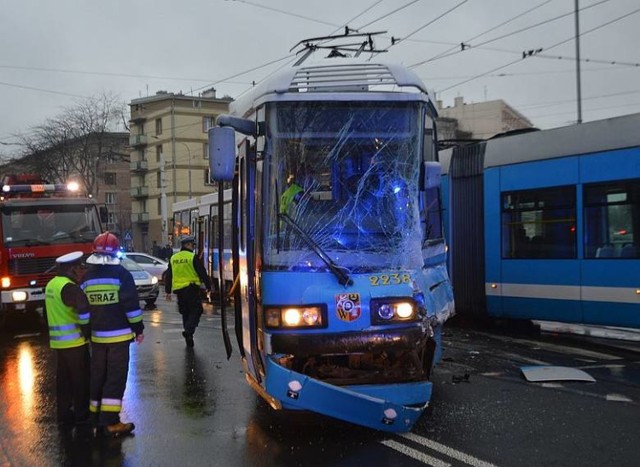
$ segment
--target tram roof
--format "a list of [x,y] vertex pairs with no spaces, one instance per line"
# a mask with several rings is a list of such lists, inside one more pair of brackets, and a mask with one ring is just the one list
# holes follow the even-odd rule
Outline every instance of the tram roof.
[[310,97],[309,93],[313,93],[317,100],[333,99],[345,93],[359,93],[375,91],[385,92],[396,91],[422,93],[422,100],[430,102],[427,89],[421,79],[412,71],[400,64],[383,61],[369,61],[364,58],[339,58],[338,57],[306,61],[297,66],[292,66],[279,72],[268,78],[230,104],[231,113],[238,116],[246,116],[252,113],[256,107],[270,96],[283,96],[286,92],[287,96]]
[[[484,157],[484,168],[495,167],[526,162],[586,154],[640,146],[640,113],[628,115],[551,129],[531,132],[508,136],[503,136],[487,140]],[[440,151],[440,160],[442,165],[443,173],[448,173],[454,148]]]

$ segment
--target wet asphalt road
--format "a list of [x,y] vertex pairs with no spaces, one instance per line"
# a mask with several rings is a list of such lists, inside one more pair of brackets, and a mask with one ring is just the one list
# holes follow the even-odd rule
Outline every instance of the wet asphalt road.
[[[152,466],[452,466],[634,466],[640,464],[640,345],[621,341],[575,338],[546,334],[539,336],[508,335],[504,330],[479,331],[450,326],[445,333],[444,361],[435,369],[433,403],[410,434],[394,436],[307,413],[274,412],[246,385],[237,349],[227,362],[220,335],[220,315],[208,305],[195,338],[195,349],[186,350],[175,303],[158,302],[158,308],[145,311],[145,342],[133,346],[129,380],[122,419],[136,423],[135,436],[112,440],[93,438],[87,433],[57,430],[54,414],[54,363],[44,335],[34,326],[4,329],[0,347],[0,466],[55,466],[59,465]],[[521,376],[521,365],[552,364],[584,369],[596,379],[596,383],[571,382],[529,383]]]

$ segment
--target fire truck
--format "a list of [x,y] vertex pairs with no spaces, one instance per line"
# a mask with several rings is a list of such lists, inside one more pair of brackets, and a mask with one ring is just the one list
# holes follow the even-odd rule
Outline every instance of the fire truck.
[[91,252],[93,239],[102,231],[101,222],[106,222],[106,207],[98,205],[90,196],[81,192],[78,183],[50,184],[37,175],[4,175],[1,183],[0,202],[0,323],[12,312],[44,311],[44,289],[47,283],[55,274],[55,261],[57,257],[73,251]]

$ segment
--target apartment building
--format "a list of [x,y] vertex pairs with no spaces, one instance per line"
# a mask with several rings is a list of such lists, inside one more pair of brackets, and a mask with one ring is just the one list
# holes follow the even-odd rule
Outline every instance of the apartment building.
[[501,99],[476,103],[464,103],[464,98],[460,96],[454,98],[454,107],[443,107],[442,101],[437,101],[438,117],[454,119],[458,122],[457,129],[468,134],[473,139],[486,139],[501,133],[514,130],[529,128],[533,128],[531,121]]
[[217,98],[213,88],[196,97],[161,91],[152,96],[134,99],[130,103],[131,114],[130,123],[130,160],[132,208],[131,215],[133,249],[140,251],[150,251],[154,242],[163,246],[171,240],[172,224],[171,207],[173,203],[210,193],[214,190],[214,185],[209,183],[207,130],[214,125],[217,116],[227,112],[231,97]]

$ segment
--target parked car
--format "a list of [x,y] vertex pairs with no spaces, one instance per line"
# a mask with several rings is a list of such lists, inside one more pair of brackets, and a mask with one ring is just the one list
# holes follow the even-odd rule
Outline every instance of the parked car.
[[125,256],[139,264],[144,269],[150,273],[158,279],[158,281],[163,281],[163,276],[168,268],[168,262],[161,259],[145,253],[135,252],[127,252]]
[[159,279],[144,269],[137,263],[125,256],[124,256],[120,258],[121,264],[130,272],[134,280],[140,300],[145,300],[147,307],[153,307],[159,294]]

